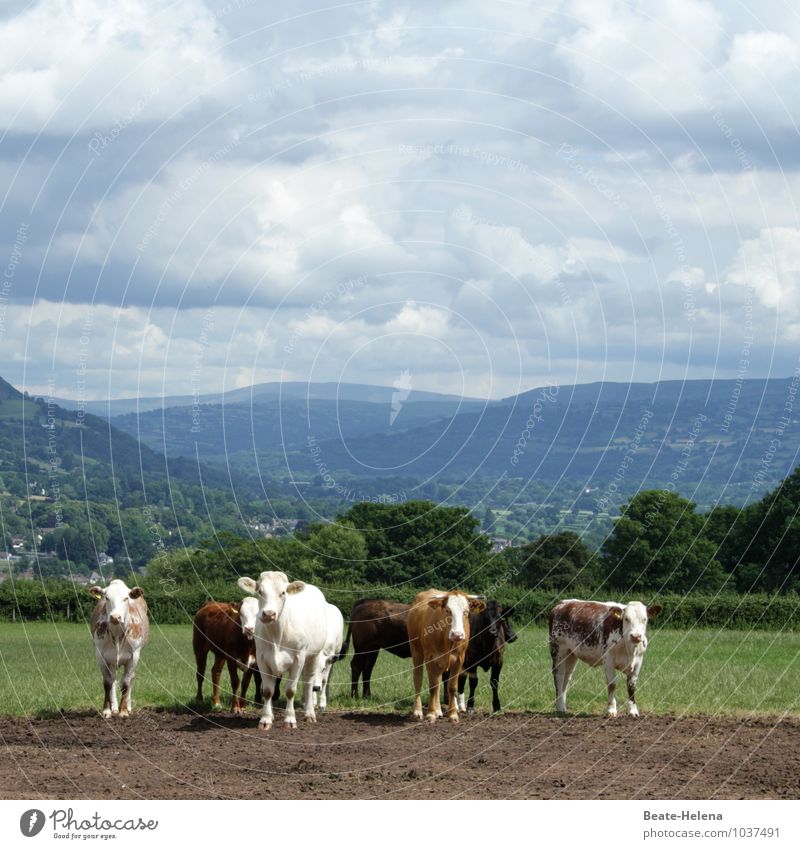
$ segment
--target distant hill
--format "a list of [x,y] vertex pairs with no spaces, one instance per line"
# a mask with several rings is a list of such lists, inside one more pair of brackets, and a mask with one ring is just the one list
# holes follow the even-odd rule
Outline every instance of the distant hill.
[[0,401],[5,400],[21,399],[23,397],[22,393],[2,378],[0,376]]
[[[268,400],[325,400],[342,402],[351,401],[380,404],[391,404],[393,394],[399,391],[391,387],[344,383],[269,382],[219,393],[202,394],[196,397],[191,394],[78,402],[70,399],[57,399],[57,403],[65,409],[83,409],[94,414],[110,417],[131,413],[141,413],[178,407],[191,407],[196,404],[248,405]],[[485,403],[479,399],[463,399],[458,396],[411,389],[408,393],[403,393],[403,403],[411,404],[432,402],[457,404],[461,402]]]
[[21,498],[33,491],[51,496],[57,492],[60,497],[114,502],[129,495],[132,489],[140,493],[139,500],[151,488],[150,502],[170,503],[169,487],[193,486],[229,487],[230,477],[218,467],[200,467],[194,458],[183,457],[166,460],[163,454],[154,451],[103,419],[88,413],[83,416],[37,397],[26,397],[0,378],[0,478],[6,490]]
[[289,465],[296,476],[313,474],[322,457],[329,471],[351,475],[377,475],[397,470],[419,479],[465,480],[471,476],[496,478],[501,475],[552,481],[583,480],[597,487],[631,491],[640,486],[665,486],[689,493],[697,482],[711,483],[742,501],[750,487],[755,494],[775,485],[797,465],[800,446],[800,411],[786,414],[785,406],[797,381],[779,378],[741,381],[723,380],[668,381],[650,384],[599,383],[532,390],[476,412],[471,410],[399,432],[363,436],[349,444],[338,438],[322,442],[315,457],[299,451],[289,457]]

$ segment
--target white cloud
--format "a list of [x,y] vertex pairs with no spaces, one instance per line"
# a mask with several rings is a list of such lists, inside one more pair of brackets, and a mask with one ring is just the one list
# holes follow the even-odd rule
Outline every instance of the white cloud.
[[0,127],[17,132],[75,132],[78,128],[111,130],[116,121],[125,126],[133,122],[165,120],[199,96],[222,97],[225,77],[232,69],[220,53],[224,41],[212,15],[200,0],[41,0],[18,14],[0,20],[0,76],[3,80],[3,96],[0,102]]
[[800,228],[775,227],[761,230],[757,238],[744,240],[741,244],[732,265],[727,274],[727,281],[739,286],[750,286],[763,304],[781,311],[796,319],[800,308]]

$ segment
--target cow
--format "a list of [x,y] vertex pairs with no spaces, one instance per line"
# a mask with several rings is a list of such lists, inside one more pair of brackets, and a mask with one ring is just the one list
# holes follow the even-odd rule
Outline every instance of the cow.
[[[237,604],[232,603],[206,602],[195,614],[193,625],[193,646],[196,662],[197,701],[202,702],[202,690],[208,654],[212,652],[215,658],[212,670],[212,684],[213,688],[212,709],[220,709],[220,679],[223,667],[227,662],[232,692],[232,709],[234,713],[242,712],[246,704],[246,695],[251,677],[255,675],[256,699],[260,688],[260,675],[255,664],[255,649],[254,636],[258,604],[255,598],[247,597]],[[241,690],[239,694],[239,668],[243,671]]]
[[[500,674],[503,666],[505,645],[516,641],[517,636],[508,620],[509,612],[504,610],[496,600],[488,600],[484,612],[470,614],[470,636],[461,674],[458,679],[458,706],[460,711],[474,711],[474,694],[477,684],[477,672],[480,667],[485,671],[491,669],[490,684],[492,691],[492,712],[499,712],[501,708],[498,690]],[[468,701],[465,702],[464,689],[468,677],[470,685]]]
[[638,601],[627,603],[587,601],[572,599],[561,601],[552,609],[549,619],[549,643],[556,694],[556,712],[567,713],[566,697],[570,679],[578,659],[582,660],[591,666],[604,666],[608,688],[608,716],[617,716],[617,707],[615,695],[617,669],[627,676],[628,711],[631,716],[640,716],[635,700],[635,690],[647,644],[646,630],[648,619],[657,616],[662,610],[661,604],[648,607]]
[[295,695],[300,677],[304,684],[304,713],[307,722],[317,722],[312,697],[313,687],[320,689],[326,660],[325,649],[329,642],[329,609],[323,593],[315,586],[299,581],[290,581],[282,571],[263,571],[257,580],[244,576],[239,578],[238,585],[244,592],[257,596],[259,608],[255,626],[256,658],[262,681],[262,697],[263,705],[258,727],[262,730],[269,730],[273,723],[272,702],[276,679],[282,676],[287,679],[285,692],[286,702],[284,724],[287,729],[296,729],[297,725],[294,707]]
[[362,677],[363,698],[371,698],[371,675],[380,650],[384,649],[401,658],[411,657],[411,650],[408,640],[407,619],[411,605],[378,599],[363,599],[356,602],[352,609],[344,651],[345,655],[352,635],[354,653],[351,663],[351,696],[357,699],[359,678]]
[[[105,694],[102,715],[106,719],[112,716],[128,717],[132,709],[132,686],[141,651],[149,638],[149,627],[147,605],[141,588],[137,586],[129,589],[123,580],[116,579],[111,581],[105,589],[98,586],[92,586],[88,592],[97,601],[91,617],[90,627],[97,659],[103,679]],[[120,665],[124,670],[121,681],[121,697],[119,705],[117,699],[117,675]]]
[[327,706],[328,687],[333,664],[343,657],[345,641],[344,634],[344,621],[341,611],[334,605],[327,603],[326,607],[327,615],[327,639],[323,650],[324,662],[319,683],[320,692],[319,703],[320,710],[325,710]]
[[455,724],[459,721],[456,699],[457,680],[462,668],[470,634],[469,613],[483,611],[487,605],[481,598],[456,590],[448,592],[432,589],[420,593],[416,596],[408,613],[408,636],[414,668],[413,673],[415,696],[413,715],[415,719],[423,720],[421,696],[423,677],[423,665],[427,668],[429,688],[428,721],[433,723],[442,713],[439,697],[442,674],[448,673],[447,691],[448,699],[448,719]]

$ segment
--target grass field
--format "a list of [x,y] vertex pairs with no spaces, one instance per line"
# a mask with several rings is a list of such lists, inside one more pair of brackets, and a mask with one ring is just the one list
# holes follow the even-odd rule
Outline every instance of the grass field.
[[[800,633],[663,630],[652,633],[636,698],[643,713],[690,713],[719,714],[800,712]],[[0,623],[0,715],[40,715],[59,710],[99,709],[102,704],[102,681],[86,625],[40,623],[22,624]],[[154,627],[138,668],[134,691],[134,707],[155,706],[174,708],[194,704],[195,680],[190,627],[181,625]],[[504,710],[553,711],[554,694],[544,628],[521,629],[519,640],[508,648],[499,691]],[[382,652],[372,676],[373,699],[366,703],[349,698],[349,658],[334,667],[330,708],[364,708],[377,711],[409,711],[412,700],[411,664]],[[602,670],[578,665],[570,691],[569,710],[600,715],[605,709],[605,682]],[[489,709],[491,702],[487,673],[481,673],[477,696],[478,709]],[[210,696],[210,682],[204,690]]]

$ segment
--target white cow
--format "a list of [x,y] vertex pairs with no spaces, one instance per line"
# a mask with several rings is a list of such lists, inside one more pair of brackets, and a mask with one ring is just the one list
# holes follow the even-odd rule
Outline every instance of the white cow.
[[[91,618],[91,630],[97,658],[103,678],[105,694],[102,714],[105,719],[115,715],[127,718],[132,710],[131,689],[141,651],[149,636],[147,605],[140,587],[129,588],[122,580],[112,580],[105,589],[98,586],[91,587],[89,592],[97,602]],[[121,665],[124,669],[121,684],[120,707],[117,701],[117,671]]]
[[326,603],[327,619],[327,637],[323,653],[324,663],[321,676],[319,708],[323,710],[327,707],[328,686],[333,664],[339,659],[344,640],[344,621],[341,611],[334,605]]
[[617,669],[627,676],[628,710],[631,716],[638,716],[639,712],[635,702],[635,689],[647,644],[646,630],[648,619],[657,615],[662,609],[659,604],[647,608],[641,602],[635,601],[625,605],[614,602],[600,602],[571,599],[560,602],[551,612],[549,622],[549,641],[556,694],[556,711],[566,713],[566,697],[570,679],[577,661],[581,660],[592,666],[603,665],[608,685],[608,714],[616,717],[617,709],[615,694]]
[[264,571],[256,581],[248,577],[241,577],[237,585],[244,591],[258,596],[259,606],[255,635],[257,662],[262,679],[262,694],[263,708],[259,723],[259,729],[269,730],[273,723],[272,699],[277,677],[283,677],[285,682],[286,707],[284,725],[292,730],[297,727],[294,706],[294,698],[301,675],[304,686],[304,709],[306,722],[317,722],[312,699],[313,686],[320,686],[325,662],[324,652],[328,641],[328,618],[327,603],[321,591],[315,586],[299,581],[290,582],[283,572]]

